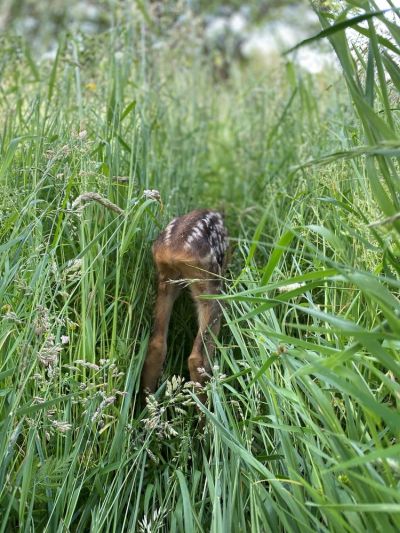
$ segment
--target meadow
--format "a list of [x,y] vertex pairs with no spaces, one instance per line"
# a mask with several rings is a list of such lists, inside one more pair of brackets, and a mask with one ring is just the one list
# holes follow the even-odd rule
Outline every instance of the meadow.
[[[200,26],[195,16],[166,19],[161,27],[142,1],[128,13],[123,3],[112,5],[113,26],[96,36],[61,32],[54,59],[38,62],[25,39],[11,35],[1,37],[0,155],[0,532],[18,531],[265,532],[323,532],[398,531],[400,527],[400,368],[399,241],[400,219],[399,141],[400,35],[397,23],[377,12],[375,2],[342,2],[339,10],[319,10],[321,33],[314,42],[332,45],[341,67],[314,77],[298,69],[289,54],[268,66],[231,60],[228,73],[220,74],[221,55],[203,49]],[[196,328],[195,314],[189,296],[180,298],[175,306],[169,338],[168,355],[160,388],[144,407],[140,402],[139,379],[151,328],[156,282],[151,256],[151,243],[170,218],[201,206],[224,210],[230,237],[230,261],[221,302],[224,319],[208,387],[208,405],[201,405],[188,379],[187,361]],[[362,46],[349,42],[348,26],[363,36]],[[378,32],[377,21],[385,26],[385,35]],[[204,429],[199,423],[199,409],[205,420]]]

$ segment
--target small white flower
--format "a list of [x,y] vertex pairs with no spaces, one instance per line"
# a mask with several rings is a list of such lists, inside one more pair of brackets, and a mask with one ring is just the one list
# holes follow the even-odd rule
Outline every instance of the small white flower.
[[78,137],[80,140],[84,140],[87,136],[87,131],[85,130],[83,130],[78,133]]
[[61,338],[61,344],[63,344],[64,345],[69,343],[69,336],[67,335],[62,335]]

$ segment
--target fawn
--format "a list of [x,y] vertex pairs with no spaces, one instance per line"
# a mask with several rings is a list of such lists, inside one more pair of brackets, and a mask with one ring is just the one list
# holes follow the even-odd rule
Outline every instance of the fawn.
[[158,291],[155,309],[154,327],[143,368],[141,378],[142,389],[145,393],[154,392],[161,374],[167,350],[167,333],[173,305],[182,288],[188,284],[196,304],[199,327],[188,362],[191,381],[204,385],[211,367],[210,362],[214,349],[214,345],[211,333],[217,335],[220,328],[220,306],[217,300],[202,300],[197,297],[203,294],[219,294],[221,290],[221,276],[225,269],[225,255],[228,245],[227,231],[220,213],[206,209],[199,209],[172,220],[161,233],[153,244],[152,251],[158,274]]

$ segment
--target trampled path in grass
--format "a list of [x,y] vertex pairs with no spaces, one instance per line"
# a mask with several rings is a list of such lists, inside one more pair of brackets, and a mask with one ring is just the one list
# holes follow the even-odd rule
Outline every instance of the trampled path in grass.
[[[321,39],[329,40],[343,69],[310,76],[287,58],[268,66],[231,60],[228,77],[220,77],[218,59],[204,49],[194,13],[160,30],[145,2],[126,20],[114,5],[113,27],[95,37],[60,34],[55,60],[38,62],[26,42],[8,35],[1,50],[0,156],[0,507],[1,531],[260,531],[395,531],[400,527],[399,300],[399,130],[398,97],[400,72],[395,54],[400,50],[398,26],[378,13],[372,1],[356,12],[320,11]],[[224,211],[230,235],[231,257],[221,301],[224,319],[208,391],[209,405],[201,406],[188,380],[187,359],[197,325],[189,296],[180,297],[174,309],[161,388],[145,407],[139,403],[139,378],[151,327],[156,282],[149,248],[157,233],[172,217],[203,205]],[[366,37],[367,48],[349,47],[344,30],[349,25]],[[376,16],[386,25],[390,39],[375,32]],[[197,408],[203,412],[205,426],[201,427]]]

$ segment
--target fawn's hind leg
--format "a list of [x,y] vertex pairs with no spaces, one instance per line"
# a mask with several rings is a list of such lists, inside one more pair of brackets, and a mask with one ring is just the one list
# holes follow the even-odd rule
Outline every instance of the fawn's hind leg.
[[189,357],[188,362],[191,380],[202,385],[207,381],[208,377],[204,374],[203,369],[209,375],[211,371],[211,363],[215,349],[215,344],[212,336],[217,336],[220,328],[221,316],[220,303],[216,300],[202,300],[197,297],[203,294],[219,294],[221,289],[221,284],[219,280],[215,279],[211,280],[203,280],[194,282],[191,286],[191,291],[196,303],[198,319],[198,332],[193,345],[192,351]]
[[166,268],[159,271],[159,275],[157,299],[155,309],[155,315],[153,331],[149,344],[147,355],[144,363],[141,378],[141,382],[142,390],[146,392],[154,392],[161,374],[167,351],[167,337],[170,318],[173,306],[176,299],[179,294],[181,287],[177,281],[179,278],[176,272]]

